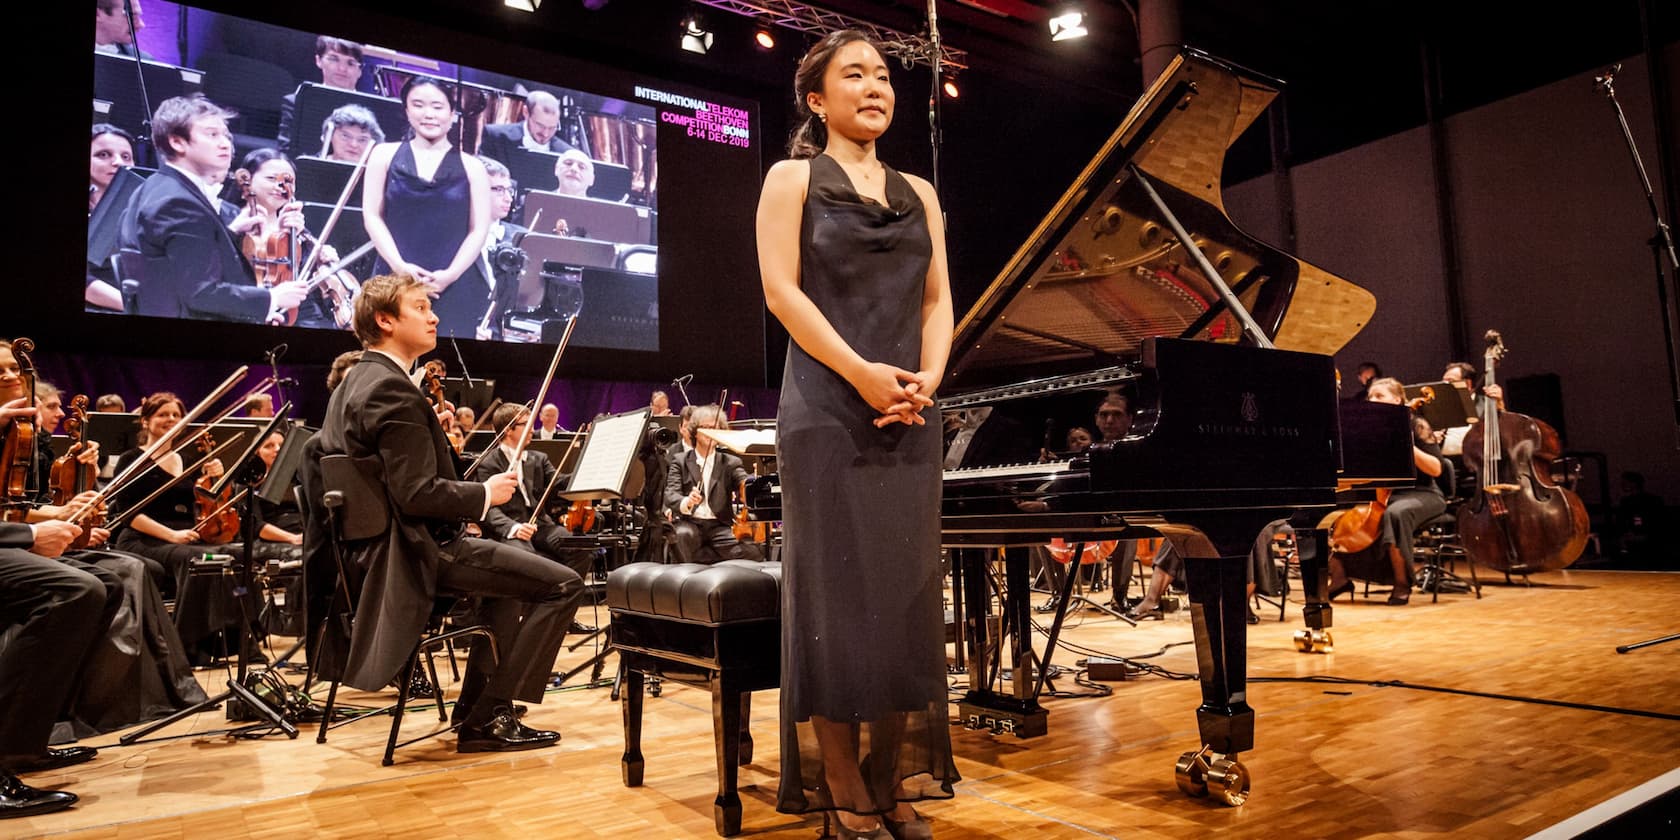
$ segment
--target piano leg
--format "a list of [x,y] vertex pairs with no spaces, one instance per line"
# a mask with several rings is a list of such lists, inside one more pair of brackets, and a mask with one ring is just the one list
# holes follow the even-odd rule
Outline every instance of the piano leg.
[[1302,527],[1296,531],[1300,571],[1304,600],[1302,612],[1306,627],[1294,633],[1294,643],[1299,651],[1305,653],[1333,653],[1334,645],[1331,633],[1333,609],[1328,601],[1329,557],[1329,531],[1322,529]]
[[1192,796],[1214,795],[1228,805],[1240,805],[1248,798],[1249,774],[1235,756],[1253,747],[1254,713],[1246,702],[1246,555],[1222,557],[1187,557],[1185,574],[1196,644],[1203,703],[1196,712],[1203,748],[1181,756],[1176,768],[1179,788]]

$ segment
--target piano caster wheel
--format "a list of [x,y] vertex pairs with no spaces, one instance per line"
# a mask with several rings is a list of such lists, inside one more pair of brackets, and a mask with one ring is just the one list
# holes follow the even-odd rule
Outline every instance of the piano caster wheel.
[[1200,750],[1182,754],[1175,766],[1175,775],[1178,788],[1187,795],[1198,798],[1207,796],[1208,792],[1207,774],[1208,768],[1205,758],[1208,752],[1206,747]]
[[1175,767],[1176,782],[1180,790],[1193,797],[1206,797],[1211,793],[1219,800],[1228,806],[1241,806],[1249,796],[1251,778],[1246,767],[1234,757],[1218,754],[1205,746],[1200,750],[1182,754]]
[[1240,806],[1245,803],[1249,796],[1251,778],[1246,767],[1239,761],[1234,758],[1220,756],[1207,765],[1205,776],[1205,787],[1218,799],[1228,806]]
[[1298,651],[1304,653],[1331,653],[1334,649],[1334,642],[1330,631],[1322,629],[1303,629],[1295,632],[1293,639]]

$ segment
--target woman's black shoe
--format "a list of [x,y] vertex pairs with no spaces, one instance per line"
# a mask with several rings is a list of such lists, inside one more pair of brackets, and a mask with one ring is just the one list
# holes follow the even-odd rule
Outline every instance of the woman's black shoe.
[[1340,585],[1330,589],[1326,600],[1333,601],[1342,594],[1352,593],[1354,589],[1354,582],[1350,579]]
[[1163,610],[1158,606],[1152,609],[1144,610],[1139,607],[1134,607],[1130,612],[1126,613],[1126,617],[1134,621],[1157,620],[1163,620]]

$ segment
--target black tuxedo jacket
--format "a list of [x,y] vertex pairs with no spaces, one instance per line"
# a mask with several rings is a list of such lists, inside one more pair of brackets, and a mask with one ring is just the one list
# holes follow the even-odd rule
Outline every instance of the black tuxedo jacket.
[[462,522],[483,516],[487,490],[481,483],[458,480],[450,443],[423,395],[396,363],[379,352],[368,351],[348,373],[344,382],[333,392],[319,437],[321,455],[342,454],[378,462],[386,492],[384,500],[392,522],[386,533],[351,547],[351,559],[365,571],[343,682],[361,690],[379,690],[391,681],[408,659],[425,626],[435,598],[440,546],[436,533],[454,529]]
[[[557,470],[545,453],[529,449],[522,454],[522,482],[525,493],[516,492],[508,502],[491,508],[485,520],[486,538],[505,540],[509,529],[530,520],[531,509],[525,498],[527,494],[532,503],[539,502]],[[507,471],[509,461],[498,443],[483,459],[476,474],[486,477]],[[550,516],[544,514],[539,516],[536,523],[539,528],[556,524]]]
[[[735,492],[752,476],[744,469],[740,458],[715,448],[711,458],[722,458],[721,464],[714,464],[710,484],[703,492],[709,507],[718,520],[727,522],[732,517]],[[668,467],[665,489],[665,503],[673,516],[682,517],[681,503],[698,484],[703,473],[696,451],[691,450],[682,459],[673,459]]]
[[255,285],[254,275],[215,208],[199,186],[174,167],[164,165],[141,186],[124,214],[121,229],[121,248],[142,256],[139,280],[138,314],[162,317],[226,320],[259,323],[266,321],[271,301],[268,291]]
[[0,548],[30,549],[34,543],[33,529],[28,524],[8,522],[0,522]]
[[[522,149],[525,126],[522,122],[486,125],[483,130],[479,151],[481,155],[494,159],[505,164],[511,158],[513,150]],[[549,152],[562,153],[573,148],[570,144],[561,139],[557,133],[548,143]]]

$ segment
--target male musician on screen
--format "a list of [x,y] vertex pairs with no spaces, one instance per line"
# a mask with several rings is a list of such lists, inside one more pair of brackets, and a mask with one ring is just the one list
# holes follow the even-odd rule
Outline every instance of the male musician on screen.
[[697,430],[727,428],[718,405],[713,404],[695,408],[692,417],[694,448],[684,457],[669,463],[665,487],[665,505],[672,515],[673,540],[681,562],[711,563],[726,559],[745,559],[745,552],[731,530],[736,494],[750,477],[739,458],[717,448],[713,439]]
[[[124,0],[96,0],[94,48],[96,52],[132,57],[136,55],[135,35],[145,27],[140,0],[131,0],[134,18],[134,31],[130,32],[127,14],[124,8]],[[140,50],[139,57],[145,60],[151,60],[153,56]]]
[[518,490],[518,476],[511,471],[486,476],[482,482],[459,480],[444,430],[416,384],[416,360],[436,347],[438,319],[432,312],[427,284],[406,276],[382,275],[369,279],[356,299],[354,327],[366,350],[332,395],[318,439],[322,455],[346,454],[379,474],[391,523],[385,534],[353,547],[354,561],[367,571],[345,666],[345,683],[364,690],[379,690],[407,666],[439,592],[481,595],[477,623],[488,625],[496,636],[499,664],[493,663],[489,644],[475,639],[456,712],[460,728],[457,752],[502,751],[538,748],[557,744],[560,733],[527,728],[515,717],[514,700],[540,703],[559,648],[584,592],[581,579],[571,569],[510,545],[458,535],[463,522],[485,520],[493,506],[508,502]]
[[485,240],[485,263],[480,270],[491,287],[490,297],[492,302],[484,321],[475,333],[478,340],[502,340],[503,332],[500,316],[518,309],[518,269],[499,265],[501,255],[519,256],[509,250],[517,246],[529,229],[509,220],[517,198],[518,187],[506,165],[495,159],[479,154],[478,159],[483,163],[489,185],[491,218],[490,230]]
[[[550,504],[564,501],[554,494],[564,488],[567,476],[562,474],[556,482],[556,467],[545,453],[534,449],[525,449],[514,472],[519,478],[519,488],[508,501],[492,506],[482,526],[486,537],[532,551],[566,566],[581,576],[588,574],[599,549],[570,547],[565,544],[569,532],[545,511],[538,512],[532,525],[534,508],[548,492]],[[484,458],[478,468],[484,474],[505,473],[522,439],[528,440],[526,429],[529,413],[523,406],[504,403],[491,415],[494,428],[507,430],[500,441]],[[595,629],[573,621],[571,632],[591,633]],[[551,483],[556,489],[550,493]]]
[[220,194],[231,160],[233,145],[226,121],[235,115],[197,94],[166,99],[153,116],[153,141],[166,163],[138,189],[122,220],[121,249],[139,259],[139,315],[264,323],[275,313],[296,307],[306,296],[306,284],[296,280],[264,288],[255,285],[254,275],[222,219]]
[[526,96],[526,119],[518,123],[491,124],[484,127],[479,150],[481,154],[505,162],[511,159],[515,149],[561,153],[573,150],[572,146],[558,136],[561,113],[559,100],[552,94],[538,89]]
[[571,149],[564,152],[556,162],[555,172],[558,182],[557,192],[563,195],[578,197],[586,197],[595,180],[593,161],[581,150]]
[[[361,77],[364,54],[362,46],[358,43],[322,34],[316,38],[314,63],[321,73],[321,83],[326,86],[354,92]],[[292,155],[293,135],[297,92],[282,97],[279,126],[276,145],[283,154]]]

